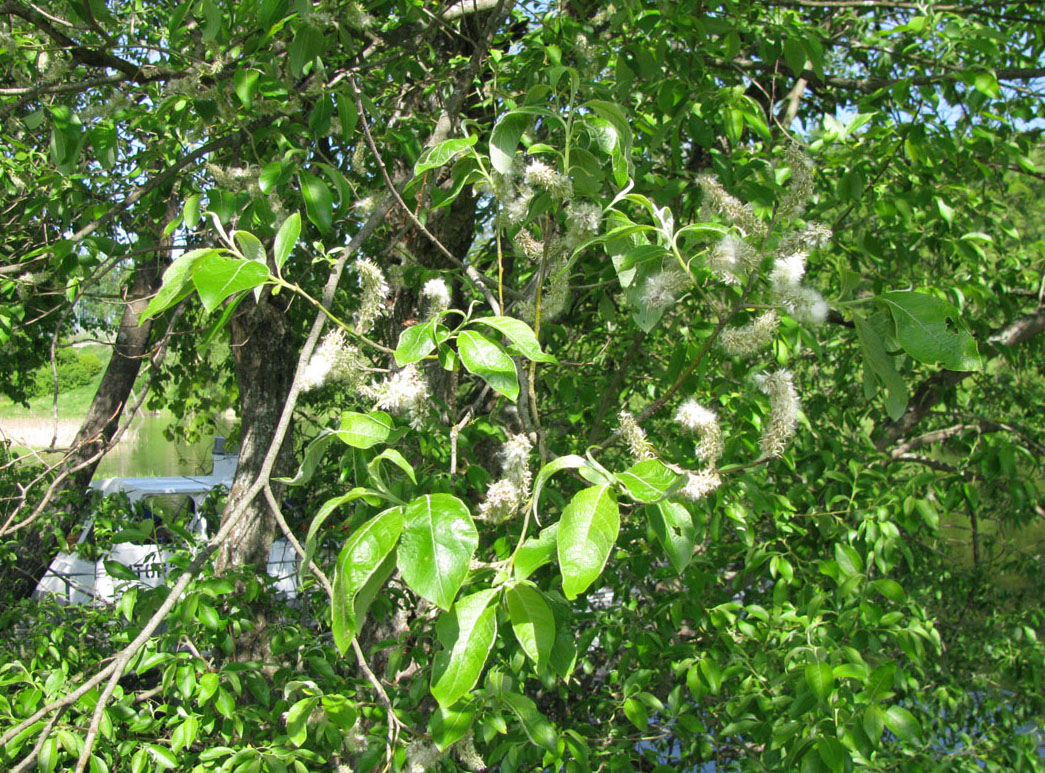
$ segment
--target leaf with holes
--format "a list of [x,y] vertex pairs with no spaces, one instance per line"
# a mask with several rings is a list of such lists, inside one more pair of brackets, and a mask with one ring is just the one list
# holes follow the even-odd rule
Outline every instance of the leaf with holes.
[[961,324],[959,311],[954,305],[928,294],[909,291],[883,293],[877,299],[889,310],[895,324],[897,338],[905,351],[916,360],[929,364],[941,364],[946,369],[956,371],[981,370],[982,362],[975,341]]

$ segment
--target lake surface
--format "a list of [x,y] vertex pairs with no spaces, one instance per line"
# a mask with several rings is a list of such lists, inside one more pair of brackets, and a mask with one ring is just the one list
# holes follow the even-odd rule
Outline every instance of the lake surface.
[[[164,431],[179,419],[169,414],[137,416],[117,444],[101,461],[95,475],[95,479],[115,477],[153,477],[210,473],[214,432],[207,434],[194,443],[167,440]],[[12,419],[2,421],[4,435],[10,438],[16,446],[40,448],[49,445],[55,429],[54,423],[47,419]],[[58,445],[68,445],[79,426],[79,420],[60,420]],[[219,420],[220,434],[226,434],[231,423],[227,420]],[[48,454],[44,457],[53,460],[56,455]]]

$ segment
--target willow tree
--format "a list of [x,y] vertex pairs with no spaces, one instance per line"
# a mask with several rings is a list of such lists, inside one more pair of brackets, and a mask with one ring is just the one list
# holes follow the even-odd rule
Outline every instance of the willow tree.
[[[226,340],[242,425],[241,466],[217,534],[165,588],[121,603],[129,643],[81,686],[13,687],[4,750],[13,765],[284,769],[324,765],[408,769],[678,769],[708,761],[739,769],[1034,765],[1034,737],[1017,730],[1041,718],[1040,618],[1019,575],[1040,568],[1033,552],[1013,562],[990,519],[996,510],[1023,524],[1036,519],[1041,420],[1028,406],[1040,380],[1040,247],[1022,238],[1011,208],[1015,175],[1035,176],[1042,9],[1028,2],[971,7],[820,3],[567,3],[553,9],[479,0],[439,6],[417,2],[69,3],[47,11],[15,0],[4,5],[3,64],[18,81],[3,93],[13,213],[0,289],[10,346],[42,334],[24,310],[41,287],[72,287],[56,315],[107,265],[155,254],[136,241],[160,218],[174,257],[140,319],[167,333],[180,355],[160,394],[177,409],[190,404],[214,360],[194,354]],[[317,595],[308,624],[262,627],[256,566],[278,529],[298,545]],[[968,516],[973,560],[964,565],[937,534]],[[310,505],[301,532],[279,510],[288,481]],[[289,458],[296,418],[321,424],[300,439],[297,472]],[[157,686],[138,695],[119,680],[129,668]]]

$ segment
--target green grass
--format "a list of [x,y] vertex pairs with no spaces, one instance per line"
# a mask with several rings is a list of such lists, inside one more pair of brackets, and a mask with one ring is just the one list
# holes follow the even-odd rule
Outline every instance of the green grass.
[[[84,418],[94,398],[104,372],[104,368],[90,383],[58,395],[58,414],[61,419]],[[53,395],[48,394],[30,399],[28,408],[5,397],[0,397],[0,418],[41,418],[48,419],[53,416]],[[90,344],[82,350],[96,355],[106,366],[111,356],[112,348],[102,344]]]

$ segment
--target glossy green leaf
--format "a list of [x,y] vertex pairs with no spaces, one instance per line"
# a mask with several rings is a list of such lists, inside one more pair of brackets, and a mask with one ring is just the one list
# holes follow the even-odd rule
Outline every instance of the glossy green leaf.
[[921,728],[915,717],[906,709],[897,705],[889,707],[884,713],[884,722],[886,727],[902,741],[911,742],[917,741],[921,734]]
[[512,343],[520,354],[533,361],[549,363],[557,363],[556,358],[549,354],[543,352],[534,332],[530,326],[521,320],[503,316],[494,316],[472,320],[472,324],[481,324],[494,328],[506,336]]
[[929,364],[941,364],[944,368],[957,371],[978,370],[982,368],[982,362],[974,339],[963,327],[958,309],[946,301],[927,294],[910,291],[884,293],[876,297],[889,309],[895,324],[897,337],[904,350],[916,360]]
[[431,692],[441,707],[452,706],[473,688],[477,682],[496,638],[497,626],[496,605],[490,605],[498,593],[498,589],[487,589],[462,598],[454,606],[452,610],[443,614],[436,625],[437,634],[443,649],[434,657]]
[[873,744],[877,745],[881,738],[885,725],[884,719],[885,717],[884,712],[878,704],[872,704],[865,709],[861,720],[864,731]]
[[619,510],[612,488],[607,485],[589,487],[577,493],[563,511],[558,532],[557,549],[563,580],[563,591],[566,598],[572,600],[587,589],[601,574],[618,535],[620,525]]
[[492,132],[490,142],[490,154],[491,162],[495,170],[505,176],[511,172],[515,154],[523,134],[531,121],[531,116],[516,112],[510,112],[502,117],[495,126]]
[[162,286],[157,294],[150,302],[140,317],[140,321],[144,321],[175,305],[185,297],[192,292],[191,275],[199,260],[221,255],[223,250],[209,248],[189,251],[177,258],[164,272]]
[[238,69],[234,76],[234,90],[243,107],[247,109],[251,109],[253,104],[253,100],[260,72],[253,69]]
[[417,483],[416,475],[413,467],[405,457],[400,452],[393,448],[387,448],[375,457],[367,464],[367,468],[372,477],[378,477],[381,462],[386,461],[390,462],[402,470],[413,483]]
[[458,349],[462,362],[467,370],[483,379],[496,391],[515,402],[519,394],[519,383],[515,363],[501,345],[472,330],[464,330],[459,333],[457,339]]
[[518,549],[514,555],[513,569],[515,577],[520,580],[525,580],[538,568],[548,563],[556,553],[557,535],[559,524],[556,522],[543,529],[537,536],[528,538]]
[[405,522],[399,553],[398,565],[404,580],[416,593],[444,610],[450,609],[456,595],[467,575],[472,557],[478,545],[478,534],[467,506],[459,499],[448,494],[432,494],[419,497],[408,504],[404,516]]
[[300,235],[301,225],[301,218],[297,211],[288,216],[284,221],[276,235],[274,245],[274,260],[278,269],[282,269],[293,250]]
[[681,574],[692,559],[696,537],[696,530],[691,514],[686,506],[677,502],[664,501],[643,508],[649,523],[675,571]]
[[219,255],[209,255],[201,258],[196,264],[192,274],[192,281],[198,292],[205,311],[212,312],[227,298],[237,293],[260,286],[269,280],[271,276],[267,266],[254,261],[223,257]]
[[353,702],[341,695],[324,695],[321,700],[323,711],[327,719],[344,732],[349,732],[359,717],[358,707]]
[[623,472],[616,475],[616,479],[622,484],[632,499],[638,502],[651,503],[664,498],[669,490],[680,480],[680,476],[668,468],[660,461],[655,458],[637,463]]
[[874,700],[879,700],[887,698],[891,696],[895,680],[897,669],[896,664],[890,662],[882,665],[874,669],[867,683],[866,688],[869,697]]
[[832,773],[840,773],[845,770],[850,760],[849,754],[847,750],[837,738],[829,737],[823,737],[817,740],[817,752],[823,762]]
[[806,665],[804,671],[805,681],[815,696],[824,701],[831,693],[834,687],[834,681],[833,672],[831,666],[826,663],[820,662]]
[[539,710],[535,702],[526,696],[511,692],[505,692],[500,695],[501,700],[507,705],[519,720],[527,736],[532,743],[553,752],[557,750],[558,738],[554,727]]
[[639,701],[633,698],[629,698],[624,701],[623,710],[628,720],[640,731],[644,733],[648,731],[649,727],[649,717],[647,708]]
[[514,634],[527,655],[541,670],[548,665],[555,638],[555,621],[551,609],[540,591],[532,584],[523,582],[509,588],[505,595],[505,599]]
[[373,412],[366,414],[349,411],[342,415],[340,428],[336,433],[337,437],[348,445],[356,448],[365,449],[386,441],[390,435],[393,425],[390,417],[382,412]]
[[295,746],[300,747],[307,741],[308,720],[319,701],[319,697],[305,697],[293,704],[288,711],[286,721],[288,738]]
[[478,135],[471,135],[466,138],[456,138],[446,140],[424,150],[415,163],[414,168],[415,176],[429,170],[440,167],[452,160],[457,154],[470,148],[475,145],[478,139]]
[[338,557],[333,579],[332,626],[335,643],[341,653],[345,653],[356,633],[374,595],[369,590],[375,583],[381,586],[394,567],[393,551],[403,529],[403,513],[401,508],[392,508],[371,518],[352,534],[345,543]]
[[303,170],[298,173],[298,178],[301,190],[305,203],[307,217],[324,236],[331,231],[333,219],[333,199],[329,187],[319,178]]
[[435,350],[438,343],[446,339],[448,334],[445,328],[434,320],[407,327],[400,335],[394,355],[396,362],[399,367],[421,360]]
[[896,602],[903,602],[906,597],[904,589],[898,582],[885,578],[872,581],[871,586],[889,600]]
[[248,260],[256,261],[264,265],[267,261],[266,251],[260,240],[252,234],[246,231],[238,231],[233,232],[233,237],[244,258]]
[[471,709],[436,706],[429,719],[428,728],[434,744],[442,751],[463,738],[471,728],[475,719],[475,711]]
[[299,576],[303,578],[305,574],[311,571],[310,562],[314,559],[318,545],[320,531],[330,515],[343,505],[361,498],[376,493],[369,489],[357,486],[345,494],[326,500],[320,507],[311,521],[304,545],[305,554],[299,565]]

